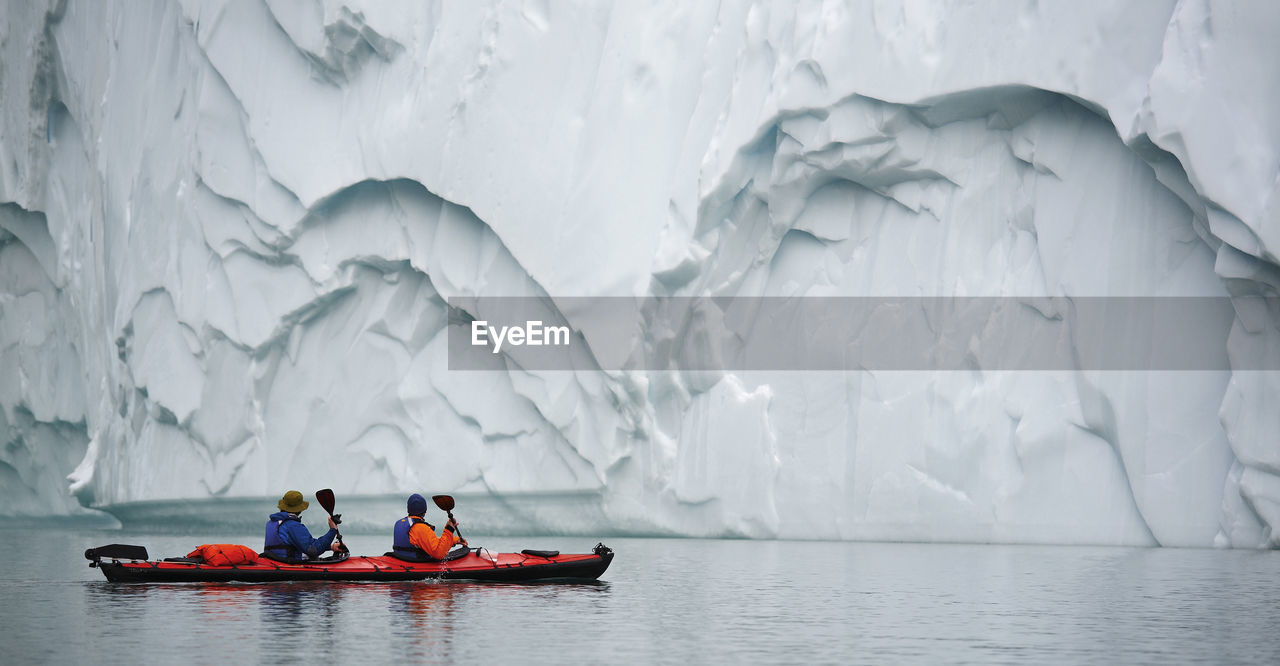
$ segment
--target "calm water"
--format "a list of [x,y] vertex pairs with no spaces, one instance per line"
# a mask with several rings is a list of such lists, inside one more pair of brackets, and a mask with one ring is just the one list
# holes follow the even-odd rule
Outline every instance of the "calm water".
[[[411,661],[495,663],[705,662],[965,662],[1280,663],[1280,552],[624,539],[605,540],[618,553],[602,584],[499,585],[470,583],[158,585],[110,584],[81,557],[84,548],[116,542],[145,544],[154,557],[181,555],[202,542],[260,543],[254,535],[195,537],[104,532],[0,530],[0,652],[7,663],[310,661],[318,664]],[[586,552],[595,541],[570,538],[471,538],[472,543],[503,550],[534,546]],[[351,536],[348,541],[357,554],[385,550],[382,538]]]

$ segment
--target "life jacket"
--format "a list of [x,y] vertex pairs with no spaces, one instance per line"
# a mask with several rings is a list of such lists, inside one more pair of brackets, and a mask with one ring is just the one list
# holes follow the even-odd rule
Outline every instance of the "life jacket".
[[233,544],[206,544],[187,554],[188,558],[200,557],[208,564],[216,566],[231,566],[241,564],[249,564],[255,562],[258,558],[257,553],[246,546]]
[[275,559],[286,561],[304,561],[308,559],[305,554],[286,541],[281,533],[281,529],[286,522],[291,521],[300,522],[300,517],[288,513],[284,519],[268,519],[265,528],[265,541],[264,552]]
[[397,558],[408,561],[428,562],[437,561],[425,552],[412,544],[409,534],[412,526],[419,523],[426,524],[428,528],[434,531],[434,527],[420,517],[414,516],[407,516],[395,522],[392,554]]

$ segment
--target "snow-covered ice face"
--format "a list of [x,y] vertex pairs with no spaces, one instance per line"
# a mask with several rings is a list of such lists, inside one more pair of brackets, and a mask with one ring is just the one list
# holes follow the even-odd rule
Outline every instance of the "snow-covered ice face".
[[[10,7],[0,25],[0,419],[6,512],[30,516],[159,498],[265,497],[283,485],[332,484],[337,492],[390,496],[425,487],[507,496],[532,494],[564,510],[490,518],[549,530],[804,537],[1257,545],[1276,532],[1280,494],[1276,373],[1251,371],[1280,357],[1279,313],[1237,302],[1228,372],[599,372],[600,353],[631,330],[568,296],[1242,296],[1276,285],[1278,119],[1276,33],[1280,5],[1039,4],[978,6],[766,3],[446,5],[187,2],[167,5],[73,3],[57,16],[34,4]],[[485,319],[478,298],[539,297],[576,340],[572,372],[524,370],[499,353],[493,371],[450,371],[445,330],[452,319]]]

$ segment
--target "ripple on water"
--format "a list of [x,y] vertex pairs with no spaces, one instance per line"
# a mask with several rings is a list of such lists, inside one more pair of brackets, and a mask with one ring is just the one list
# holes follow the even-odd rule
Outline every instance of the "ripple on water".
[[[21,662],[124,661],[173,662],[201,655],[236,661],[258,661],[278,655],[360,661],[639,661],[663,663],[749,661],[1028,663],[1107,660],[1129,663],[1280,663],[1280,553],[1202,550],[624,539],[609,541],[618,554],[604,581],[596,584],[336,583],[126,585],[106,583],[80,556],[85,548],[112,542],[144,543],[156,555],[183,554],[197,543],[192,537],[13,529],[2,541],[8,566],[0,576],[0,633],[6,658]],[[586,551],[594,539],[485,539],[490,548],[552,547]],[[385,547],[378,538],[353,536],[348,541],[357,552],[376,552]],[[254,536],[220,535],[202,541],[255,544]]]

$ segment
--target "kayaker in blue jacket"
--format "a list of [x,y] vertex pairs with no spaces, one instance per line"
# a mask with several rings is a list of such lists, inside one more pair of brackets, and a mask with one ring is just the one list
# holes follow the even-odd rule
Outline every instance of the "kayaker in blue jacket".
[[265,527],[265,553],[275,559],[290,562],[301,562],[318,558],[326,550],[341,551],[341,542],[334,541],[337,534],[336,525],[332,517],[328,519],[329,531],[317,538],[313,538],[307,527],[302,524],[300,515],[309,505],[299,491],[292,490],[285,493],[277,505],[280,511],[271,515]]

